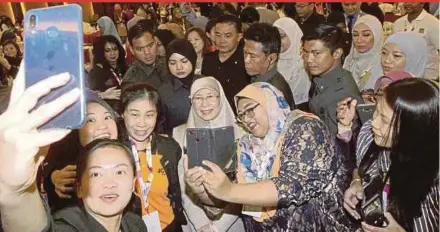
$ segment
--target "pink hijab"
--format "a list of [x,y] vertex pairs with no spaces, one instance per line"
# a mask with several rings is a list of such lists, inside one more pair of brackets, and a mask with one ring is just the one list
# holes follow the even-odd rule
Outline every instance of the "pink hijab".
[[385,81],[389,83],[408,78],[413,78],[413,74],[412,76],[410,73],[402,71],[393,71],[395,72],[390,72],[383,76],[379,77],[375,83],[374,90],[374,92],[377,92],[379,89],[381,84]]

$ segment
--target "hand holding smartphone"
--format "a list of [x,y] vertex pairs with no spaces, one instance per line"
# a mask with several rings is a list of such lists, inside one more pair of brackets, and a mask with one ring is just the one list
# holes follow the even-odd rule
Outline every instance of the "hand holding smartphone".
[[235,153],[235,147],[234,130],[232,126],[226,126],[228,127],[212,128],[188,128],[186,132],[187,147],[188,163],[188,167],[191,168],[198,166],[203,167],[202,161],[207,160],[212,162],[219,166],[226,172],[235,171],[235,166],[229,164]]
[[37,83],[51,76],[63,73],[69,73],[71,77],[66,85],[54,89],[48,94],[40,99],[34,109],[46,103],[51,102],[60,96],[76,88],[80,90],[80,99],[72,105],[43,125],[39,129],[59,128],[66,129],[77,129],[81,127],[85,119],[86,109],[85,100],[83,44],[82,13],[82,8],[75,4],[37,9],[28,11],[25,17],[24,24],[24,48],[25,80],[25,87],[28,88]]

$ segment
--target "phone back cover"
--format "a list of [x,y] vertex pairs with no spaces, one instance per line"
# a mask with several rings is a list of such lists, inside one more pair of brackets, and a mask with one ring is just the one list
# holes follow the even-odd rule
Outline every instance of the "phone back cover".
[[186,132],[187,140],[188,168],[191,168],[197,166],[202,166],[202,161],[207,160],[212,162],[218,165],[219,167],[224,168],[232,158],[235,152],[235,143],[234,130],[232,126],[226,126],[228,127],[214,128],[188,128]]
[[362,124],[363,124],[369,120],[372,119],[376,106],[374,105],[360,105],[356,108],[357,114],[358,116]]
[[[70,5],[31,10],[25,15],[24,46],[24,51],[26,79],[26,88],[48,77],[68,71],[71,75],[71,80],[64,86],[53,90],[47,95],[40,99],[36,108],[40,105],[52,101],[63,94],[77,87],[84,93],[84,75],[83,40],[82,17],[82,10],[78,5],[70,4]],[[75,129],[80,128],[84,121],[86,108],[84,94],[81,94],[81,99],[41,127],[40,129],[57,128],[62,128]],[[36,23],[35,28],[30,28],[30,19],[31,15],[36,15]]]

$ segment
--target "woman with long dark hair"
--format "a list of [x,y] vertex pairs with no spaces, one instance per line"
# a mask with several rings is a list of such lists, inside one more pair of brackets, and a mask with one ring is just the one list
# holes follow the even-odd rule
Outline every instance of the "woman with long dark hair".
[[22,60],[23,56],[23,55],[18,44],[12,40],[8,40],[2,44],[3,49],[2,51],[4,55],[4,56],[0,57],[0,63],[2,67],[3,75],[4,75],[1,79],[4,81],[8,80],[10,83],[7,84],[12,85],[11,80],[13,80],[18,73],[18,69]]
[[[384,231],[439,231],[439,194],[438,189],[439,159],[439,89],[437,85],[430,81],[419,78],[396,81],[385,88],[384,94],[379,100],[373,118],[370,131],[362,130],[359,135],[357,150],[357,157],[358,169],[354,171],[351,184],[344,197],[344,208],[356,219],[361,219],[355,207],[367,198],[365,188],[379,181],[377,187],[368,187],[368,192],[378,193],[381,198],[382,207],[386,212],[384,216],[387,220]],[[379,231],[376,226],[368,225],[364,220],[361,227],[365,231]]]
[[120,91],[122,79],[127,69],[125,61],[125,50],[115,37],[110,35],[103,35],[93,44],[93,67],[90,72],[89,77],[89,89],[99,92],[99,96],[112,106],[113,109],[117,110],[120,95]]
[[192,27],[185,34],[185,39],[189,41],[193,46],[195,51],[196,51],[197,57],[196,65],[195,70],[195,74],[200,75],[201,75],[201,71],[203,62],[204,55],[210,52],[211,52],[211,42],[210,40],[203,29]]

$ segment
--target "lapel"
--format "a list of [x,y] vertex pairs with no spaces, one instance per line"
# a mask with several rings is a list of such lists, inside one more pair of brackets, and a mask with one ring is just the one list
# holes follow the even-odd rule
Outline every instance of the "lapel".
[[160,160],[162,166],[167,174],[168,176],[168,165],[170,161],[169,161],[167,156],[163,152],[164,148],[162,142],[162,138],[155,133],[153,133],[152,136],[152,140],[151,147],[153,156],[154,155],[158,154],[162,155],[162,158]]

